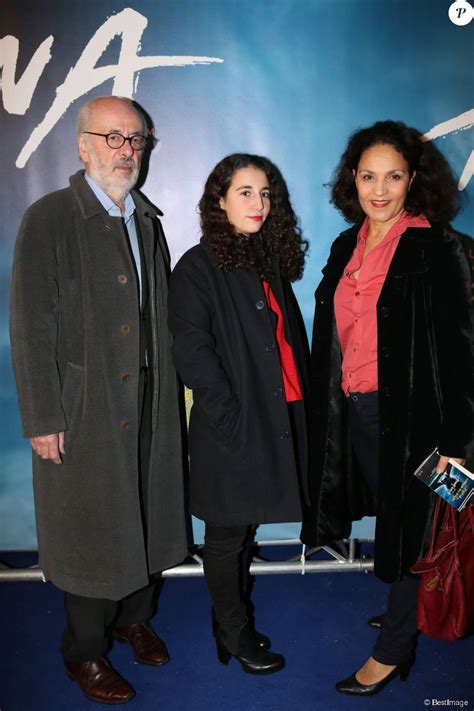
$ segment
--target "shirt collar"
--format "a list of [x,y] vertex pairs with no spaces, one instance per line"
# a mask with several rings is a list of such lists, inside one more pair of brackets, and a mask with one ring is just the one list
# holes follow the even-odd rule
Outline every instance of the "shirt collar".
[[[399,237],[410,227],[430,227],[430,223],[424,215],[411,215],[405,211],[403,211],[396,223],[393,224],[383,239],[380,244],[385,244]],[[367,237],[369,226],[369,222],[368,217],[366,217],[360,229],[358,237],[358,244],[362,241],[365,243]]]
[[120,209],[98,184],[85,172],[84,178],[103,207],[111,217],[123,217],[126,224],[129,222],[132,217],[135,210],[135,204],[130,193],[126,195],[124,203],[125,210],[123,216]]

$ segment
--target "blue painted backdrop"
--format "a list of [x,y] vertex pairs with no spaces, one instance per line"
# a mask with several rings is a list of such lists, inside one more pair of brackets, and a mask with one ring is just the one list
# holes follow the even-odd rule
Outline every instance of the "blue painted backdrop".
[[[145,191],[166,213],[163,221],[174,259],[199,238],[196,208],[207,173],[221,157],[236,150],[266,154],[282,168],[311,250],[305,274],[296,289],[308,328],[311,323],[314,291],[331,242],[345,224],[328,201],[327,184],[351,130],[384,118],[400,119],[429,134],[450,160],[467,193],[471,193],[473,100],[472,58],[474,22],[464,27],[453,26],[447,15],[450,0],[337,0],[138,0],[131,5],[107,0],[48,1],[4,0],[0,9],[0,62],[3,66],[1,119],[2,177],[0,280],[0,549],[35,547],[29,447],[22,438],[10,361],[7,321],[10,270],[14,240],[23,211],[35,198],[64,185],[79,166],[74,138],[76,113],[84,98],[128,89],[153,117],[161,143],[153,155]],[[454,224],[469,233],[473,215],[472,202]],[[57,115],[41,140],[37,139],[52,106]],[[195,64],[175,65],[183,54]],[[91,69],[80,66],[96,52]],[[298,525],[282,535],[297,535]],[[84,50],[95,34],[96,46]],[[113,73],[118,73],[121,83],[114,84]],[[144,69],[133,73],[140,60]]]

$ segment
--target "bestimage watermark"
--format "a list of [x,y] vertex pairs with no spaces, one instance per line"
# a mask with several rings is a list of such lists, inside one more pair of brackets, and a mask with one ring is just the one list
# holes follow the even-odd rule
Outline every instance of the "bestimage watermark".
[[425,706],[439,707],[438,706],[444,707],[465,708],[468,708],[469,700],[452,699],[444,699],[426,698],[423,702]]

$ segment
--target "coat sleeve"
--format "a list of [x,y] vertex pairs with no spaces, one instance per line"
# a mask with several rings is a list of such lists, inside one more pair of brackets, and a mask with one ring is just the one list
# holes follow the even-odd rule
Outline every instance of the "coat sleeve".
[[218,430],[224,440],[232,435],[239,414],[240,406],[216,348],[216,342],[212,325],[214,310],[208,281],[205,273],[196,266],[188,262],[185,257],[176,267],[171,276],[168,303],[168,324],[173,337],[173,360],[178,373],[186,386],[193,390],[193,401],[207,420]]
[[24,437],[30,437],[56,433],[67,429],[61,398],[61,385],[57,360],[58,306],[57,258],[53,244],[52,231],[45,214],[32,206],[25,215],[17,239],[14,256],[10,310],[10,333],[13,364],[17,386]]
[[472,312],[470,292],[470,277],[468,263],[462,246],[455,233],[447,232],[442,240],[430,267],[431,275],[431,293],[433,320],[437,352],[442,408],[442,424],[438,447],[441,455],[464,458],[469,453],[473,427],[473,405],[474,389],[472,359]]

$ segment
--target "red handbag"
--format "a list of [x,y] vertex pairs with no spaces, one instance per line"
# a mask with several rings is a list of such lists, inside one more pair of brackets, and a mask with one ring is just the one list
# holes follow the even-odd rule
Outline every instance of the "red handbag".
[[465,635],[473,625],[474,619],[474,508],[468,506],[459,512],[439,499],[436,504],[428,553],[411,568],[412,573],[420,574],[420,583],[417,607],[418,628],[425,634],[436,639],[448,641],[457,639]]

